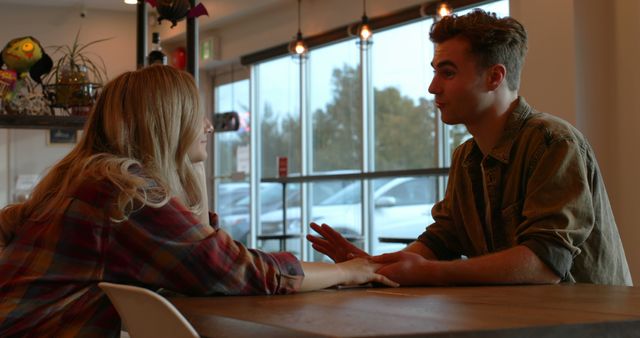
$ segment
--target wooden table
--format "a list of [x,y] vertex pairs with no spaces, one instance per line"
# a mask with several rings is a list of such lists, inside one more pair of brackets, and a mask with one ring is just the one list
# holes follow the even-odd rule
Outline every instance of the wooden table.
[[392,336],[415,337],[496,337],[500,338],[513,337],[640,337],[640,288],[573,284],[535,286],[383,288],[334,289],[286,296],[259,296],[194,298],[178,297],[169,298],[203,337],[370,337]]

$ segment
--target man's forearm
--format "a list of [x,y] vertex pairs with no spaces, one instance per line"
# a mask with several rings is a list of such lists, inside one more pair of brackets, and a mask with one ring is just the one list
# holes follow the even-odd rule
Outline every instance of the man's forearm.
[[430,260],[437,260],[436,256],[431,249],[421,242],[417,241],[414,241],[402,250],[405,251],[410,252],[418,254],[423,257]]
[[448,285],[493,284],[537,284],[558,283],[561,279],[526,246],[520,245],[503,251],[473,258],[450,261],[441,261],[429,262],[431,266],[418,272],[426,282],[435,278],[435,284]]

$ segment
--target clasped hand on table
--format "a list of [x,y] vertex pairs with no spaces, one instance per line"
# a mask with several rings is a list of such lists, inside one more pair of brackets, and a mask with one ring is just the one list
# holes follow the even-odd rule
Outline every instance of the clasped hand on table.
[[306,238],[312,243],[312,247],[319,252],[324,254],[331,258],[334,262],[339,263],[355,258],[368,258],[371,262],[383,265],[376,272],[402,285],[413,285],[418,284],[415,277],[417,271],[423,272],[435,263],[418,254],[407,251],[401,251],[375,256],[370,255],[347,240],[338,232],[326,224],[319,225],[315,223],[311,223],[310,227],[321,236],[317,236],[309,234]]

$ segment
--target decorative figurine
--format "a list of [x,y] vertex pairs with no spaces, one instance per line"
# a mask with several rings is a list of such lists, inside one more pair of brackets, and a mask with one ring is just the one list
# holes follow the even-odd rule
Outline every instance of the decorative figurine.
[[50,71],[53,65],[53,61],[44,51],[38,40],[30,36],[12,39],[2,50],[0,54],[0,67],[5,64],[8,69],[16,72],[19,78],[25,78],[28,73],[33,80],[40,84],[42,83],[42,76]]
[[208,13],[202,2],[192,8],[189,0],[144,0],[147,2],[153,7],[155,7],[159,15],[158,20],[159,24],[163,19],[172,22],[171,28],[176,27],[177,22],[182,20],[186,17],[192,18],[204,15],[208,15]]

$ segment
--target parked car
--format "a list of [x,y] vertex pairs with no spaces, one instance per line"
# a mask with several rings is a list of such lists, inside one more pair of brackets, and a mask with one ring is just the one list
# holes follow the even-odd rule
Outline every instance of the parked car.
[[[220,197],[217,211],[220,218],[220,226],[232,236],[236,240],[246,244],[248,243],[250,212],[250,203],[251,199],[249,193],[248,183],[246,183],[246,189],[242,198],[234,199],[227,197]],[[282,212],[282,185],[279,183],[262,183],[260,186],[260,210],[261,214],[268,214],[272,212]],[[351,182],[335,181],[326,181],[319,183],[313,183],[312,188],[314,201],[322,201],[333,195],[337,191],[339,191]],[[287,184],[286,199],[287,210],[292,209],[299,208],[301,204],[300,188],[301,184]]]
[[[220,226],[232,236],[236,240],[246,244],[248,243],[250,208],[250,203],[251,199],[249,189],[249,184],[246,182],[246,189],[243,196],[234,200],[230,199],[221,198],[218,203],[218,210],[216,210],[220,219]],[[276,183],[260,184],[261,204],[261,210],[263,213],[282,208],[282,185]],[[287,186],[287,205],[295,206],[299,206],[300,202],[298,190],[299,185],[291,184]]]
[[[436,180],[432,177],[399,177],[373,180],[373,205],[371,238],[372,242],[372,255],[401,249],[403,244],[383,243],[379,242],[379,237],[408,238],[417,238],[432,221],[431,210],[436,199]],[[356,241],[361,237],[361,185],[359,181],[351,184],[324,200],[312,206],[310,220],[319,223],[327,223],[346,236]],[[262,234],[273,234],[282,233],[282,219],[283,215],[281,210],[274,210],[261,215]],[[300,207],[288,207],[287,212],[287,233],[300,233]],[[288,248],[297,248],[292,240]],[[264,246],[265,250],[274,249],[270,246]]]

